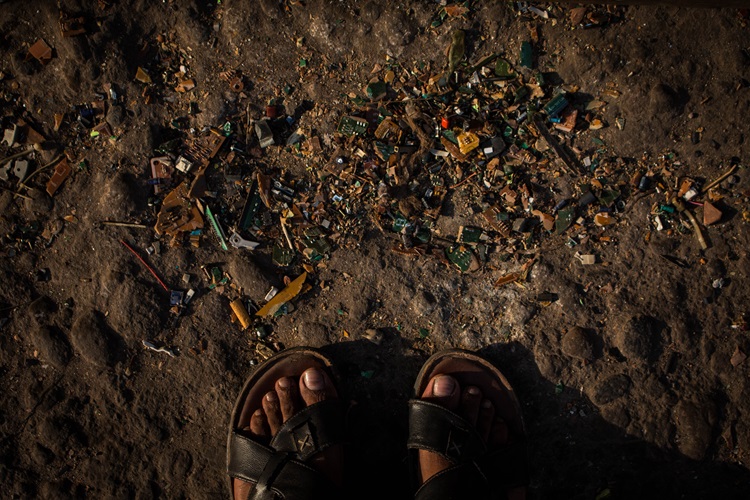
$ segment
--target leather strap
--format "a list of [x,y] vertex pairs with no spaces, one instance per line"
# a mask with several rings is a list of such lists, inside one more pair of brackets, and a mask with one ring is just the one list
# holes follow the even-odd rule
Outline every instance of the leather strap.
[[485,453],[486,447],[475,426],[469,423],[462,417],[442,406],[422,400],[410,400],[409,405],[409,437],[407,446],[412,449],[421,449],[440,454],[454,464],[466,461]]
[[415,500],[457,500],[470,499],[475,500],[494,499],[505,499],[505,493],[500,496],[490,496],[490,491],[487,479],[472,462],[465,463],[447,469],[433,476],[419,488],[415,495]]
[[439,405],[420,400],[410,400],[409,405],[409,435],[408,446],[412,449],[422,449],[437,453],[449,460],[453,466],[433,476],[420,487],[415,496],[416,500],[489,499],[504,499],[508,488],[525,485],[529,482],[528,464],[524,438],[517,439],[497,450],[488,451],[475,427],[457,414]]
[[343,426],[343,408],[339,399],[322,401],[309,406],[301,410],[284,423],[277,434],[268,445],[275,450],[289,452],[297,459],[303,462],[332,445],[342,443],[344,439]]

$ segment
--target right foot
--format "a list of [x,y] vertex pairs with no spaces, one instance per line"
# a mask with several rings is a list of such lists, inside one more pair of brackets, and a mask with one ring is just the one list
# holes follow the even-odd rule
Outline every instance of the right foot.
[[[261,408],[256,409],[252,415],[249,425],[246,429],[261,443],[268,444],[278,432],[283,423],[303,408],[326,399],[334,399],[338,397],[332,381],[323,369],[309,368],[299,377],[282,377],[276,381],[274,390],[264,395]],[[308,461],[310,465],[326,476],[336,485],[342,486],[343,449],[340,444],[325,449]],[[246,499],[254,485],[239,479],[234,479],[234,499]]]
[[[469,422],[475,425],[484,442],[488,445],[488,449],[496,449],[509,442],[508,426],[500,417],[496,417],[496,412],[491,400],[484,397],[480,388],[475,386],[460,387],[458,381],[450,375],[438,374],[430,380],[421,396],[421,399],[446,407],[464,418]],[[418,453],[422,484],[439,472],[448,468],[453,464],[439,454],[420,449]],[[516,487],[508,490],[507,495],[509,500],[522,500],[526,498],[526,487]]]

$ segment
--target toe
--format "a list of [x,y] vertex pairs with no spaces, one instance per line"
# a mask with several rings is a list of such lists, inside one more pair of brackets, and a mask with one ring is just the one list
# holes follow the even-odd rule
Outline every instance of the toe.
[[496,417],[491,428],[489,440],[492,445],[499,445],[506,444],[509,439],[509,434],[508,427],[505,421],[501,417]]
[[458,383],[454,377],[447,375],[437,375],[429,381],[425,390],[422,395],[423,399],[446,407],[452,410],[458,409],[460,397],[460,388]]
[[473,424],[477,424],[477,419],[480,411],[480,407],[482,400],[482,391],[477,387],[473,386],[465,387],[462,392],[458,411],[459,415],[463,416],[467,421]]
[[281,410],[282,418],[284,422],[297,412],[302,406],[296,381],[290,377],[283,377],[276,382],[276,391],[279,398],[279,402]]
[[267,420],[264,413],[262,409],[258,409],[252,414],[249,427],[245,429],[247,430],[249,429],[253,436],[260,438],[270,438],[270,431]]
[[316,368],[309,368],[304,372],[300,378],[299,390],[303,401],[308,406],[326,399],[335,396],[335,390],[332,382],[327,374],[323,370]]
[[495,411],[492,402],[488,399],[482,400],[477,419],[477,429],[485,443],[489,441],[490,434],[494,420]]
[[264,397],[262,403],[263,409],[269,425],[271,435],[275,436],[277,433],[284,420],[282,414],[279,398],[275,391],[269,391]]

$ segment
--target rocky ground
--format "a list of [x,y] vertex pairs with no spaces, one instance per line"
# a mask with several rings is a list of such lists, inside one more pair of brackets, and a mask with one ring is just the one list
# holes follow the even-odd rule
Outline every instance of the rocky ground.
[[[18,145],[0,144],[0,158],[35,148],[26,157],[32,178],[0,180],[0,382],[4,388],[0,402],[0,475],[10,497],[206,498],[227,495],[224,472],[226,424],[236,395],[254,363],[281,346],[320,345],[336,360],[350,408],[349,476],[360,498],[409,497],[405,448],[406,406],[414,377],[427,356],[445,347],[477,348],[500,366],[519,392],[528,431],[533,498],[738,498],[749,488],[750,414],[748,303],[750,181],[747,173],[750,51],[747,11],[653,7],[608,7],[534,4],[530,11],[508,2],[467,2],[446,13],[437,2],[190,1],[60,2],[86,33],[63,37],[56,2],[5,2],[0,11],[0,105],[3,131],[19,126]],[[579,114],[573,133],[555,132],[582,170],[571,170],[538,141],[535,161],[515,162],[514,190],[530,189],[542,212],[559,221],[562,199],[578,207],[569,228],[548,230],[540,224],[504,238],[494,234],[482,214],[487,205],[486,161],[451,162],[441,173],[448,189],[439,204],[429,245],[413,245],[382,223],[397,208],[409,219],[421,165],[396,165],[404,183],[378,165],[356,186],[359,158],[351,152],[373,136],[348,138],[336,131],[342,116],[356,114],[369,81],[390,78],[389,100],[445,70],[456,30],[465,33],[465,51],[456,69],[466,80],[483,56],[501,53],[517,70],[523,41],[532,43],[534,61],[521,77],[533,88],[537,71],[545,74],[542,103],[562,88]],[[207,126],[226,131],[237,152],[225,148],[206,173],[208,194],[200,198],[230,227],[241,215],[248,183],[259,172],[290,186],[312,207],[316,194],[344,196],[341,202],[324,201],[329,249],[320,261],[301,254],[287,267],[274,262],[272,246],[285,244],[277,207],[269,212],[259,250],[221,249],[207,222],[198,247],[153,231],[164,197],[176,184],[155,195],[149,161],[166,141],[213,137]],[[281,289],[305,270],[309,286],[276,317],[264,318],[246,330],[231,320],[230,299],[261,306],[270,287]],[[686,204],[701,224],[706,250],[669,204],[685,178],[704,186],[735,166],[731,175],[694,200],[711,203],[723,213],[718,223],[702,225],[705,207]],[[493,239],[479,270],[463,273],[444,258],[461,226],[484,228]],[[279,114],[273,129],[277,142],[299,128],[306,136],[301,145],[260,147],[251,122],[263,117],[272,98]],[[594,224],[594,212],[578,204],[585,185],[617,187],[620,196],[606,211],[608,225]],[[153,267],[169,289],[196,292],[187,306],[170,307],[170,295],[121,242],[122,239]],[[46,190],[62,154],[73,172],[51,197]],[[355,177],[323,176],[344,150]],[[46,65],[26,53],[40,37],[53,51]],[[214,288],[201,266],[217,267],[232,281]],[[172,350],[176,356],[144,348],[143,339]],[[289,218],[293,239],[302,240],[297,215]],[[103,225],[102,220],[142,224],[146,228]],[[528,194],[509,213],[523,215]],[[596,263],[584,265],[576,255],[593,255]],[[513,273],[520,275],[503,286],[496,280]],[[256,325],[271,335],[259,341]],[[306,139],[320,138],[319,151]],[[387,195],[375,195],[382,180]]]

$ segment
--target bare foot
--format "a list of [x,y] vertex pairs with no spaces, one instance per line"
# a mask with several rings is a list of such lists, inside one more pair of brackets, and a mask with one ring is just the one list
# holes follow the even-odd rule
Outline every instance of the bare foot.
[[[249,427],[245,428],[261,443],[266,444],[276,435],[283,423],[303,408],[326,399],[334,399],[338,397],[332,382],[325,371],[315,368],[309,368],[298,379],[290,377],[284,377],[276,381],[275,391],[268,392],[263,398],[262,408],[258,408],[252,415]],[[329,478],[335,484],[341,487],[343,480],[342,474],[343,456],[343,450],[341,444],[327,448],[309,460],[310,465]],[[234,499],[246,499],[254,485],[239,479],[234,479]]]
[[[457,413],[471,423],[475,424],[477,429],[485,442],[491,448],[508,443],[509,438],[507,426],[503,420],[495,417],[495,408],[490,400],[484,398],[480,389],[474,386],[469,386],[462,388],[454,377],[440,374],[434,377],[429,381],[422,395],[422,399],[445,407]],[[448,460],[438,454],[423,450],[419,450],[419,459],[422,482],[426,482],[430,477],[452,465]],[[522,500],[526,498],[526,487],[516,487],[508,490],[508,500]]]

